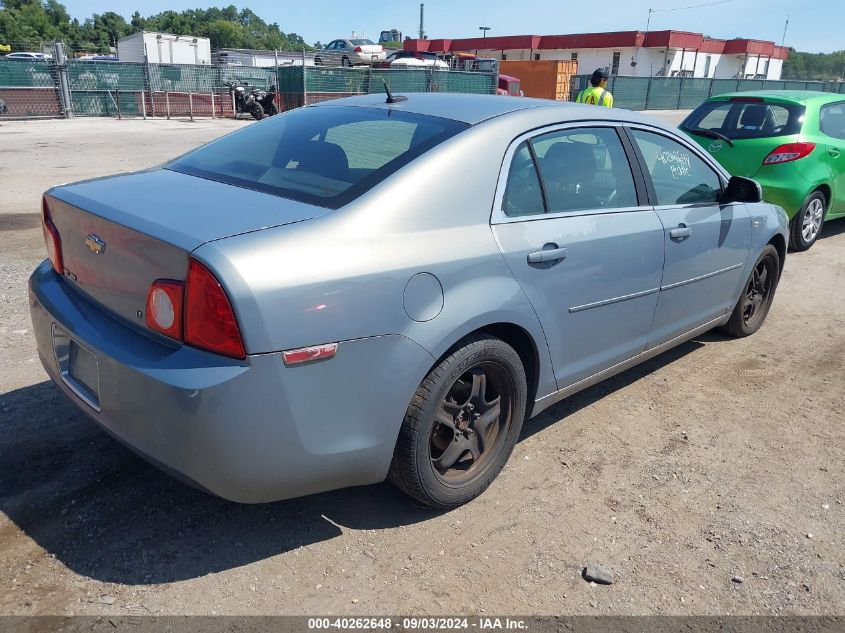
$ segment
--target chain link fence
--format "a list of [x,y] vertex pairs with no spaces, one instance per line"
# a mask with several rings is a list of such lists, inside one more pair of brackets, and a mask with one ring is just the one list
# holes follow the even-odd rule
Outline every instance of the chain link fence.
[[[742,92],[762,90],[809,90],[845,94],[845,82],[826,82],[783,80],[760,80],[646,77],[628,77],[612,76],[608,83],[608,90],[614,95],[614,106],[633,110],[672,109],[693,109],[710,97],[731,92]],[[572,77],[570,89],[570,100],[576,100],[578,93],[589,85],[590,75],[578,75]]]
[[237,84],[268,90],[272,85],[277,86],[277,104],[282,111],[325,100],[384,91],[386,82],[395,92],[452,92],[496,94],[497,76],[491,73],[418,69],[330,68],[300,65],[273,67],[191,65],[69,60],[63,65],[52,61],[0,60],[0,117],[15,118],[75,116],[82,117],[234,117],[232,90]]
[[52,117],[63,116],[63,111],[58,89],[58,75],[56,65],[48,61],[0,60],[0,117],[27,118]]

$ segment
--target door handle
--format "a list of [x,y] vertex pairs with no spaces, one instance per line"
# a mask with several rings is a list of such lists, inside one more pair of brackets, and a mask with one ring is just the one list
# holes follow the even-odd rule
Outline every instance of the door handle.
[[692,232],[691,228],[681,224],[676,228],[669,231],[670,238],[674,240],[683,240],[691,236]]
[[531,252],[527,254],[527,262],[530,264],[535,264],[555,262],[565,259],[567,254],[567,248],[558,247],[558,245],[553,243],[548,243],[544,245],[542,250]]
[[832,157],[837,159],[840,155],[840,150],[833,148],[829,148],[828,150],[828,154]]

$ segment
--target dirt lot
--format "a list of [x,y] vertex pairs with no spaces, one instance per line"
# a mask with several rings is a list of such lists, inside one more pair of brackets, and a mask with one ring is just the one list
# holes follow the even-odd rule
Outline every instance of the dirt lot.
[[[810,253],[790,255],[770,318],[758,335],[739,341],[709,334],[559,404],[527,424],[509,465],[485,495],[467,506],[445,514],[422,508],[385,484],[261,506],[237,506],[187,488],[154,469],[102,433],[48,382],[35,354],[24,284],[30,271],[45,255],[38,218],[40,192],[57,183],[149,166],[246,123],[87,120],[1,123],[0,133],[0,613],[31,614],[463,613],[580,614],[845,614],[845,292],[845,222],[831,223]],[[612,586],[593,586],[578,576],[587,562],[603,563],[616,575]]]

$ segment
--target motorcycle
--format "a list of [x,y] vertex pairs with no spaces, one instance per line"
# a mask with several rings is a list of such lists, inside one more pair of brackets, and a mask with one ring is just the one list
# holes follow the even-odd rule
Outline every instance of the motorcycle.
[[247,113],[257,120],[261,120],[266,116],[272,116],[279,113],[279,109],[275,103],[275,99],[277,92],[276,85],[274,84],[266,91],[254,86],[250,91],[248,83],[229,82],[230,92],[234,95],[235,109],[236,116],[242,113]]

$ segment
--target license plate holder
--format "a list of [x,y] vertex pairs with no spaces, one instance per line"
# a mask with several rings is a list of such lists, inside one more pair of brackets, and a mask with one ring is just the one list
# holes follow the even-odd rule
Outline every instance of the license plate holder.
[[57,363],[62,381],[83,401],[97,411],[100,411],[99,390],[99,368],[96,356],[91,350],[72,338],[58,326],[53,325],[53,345]]

